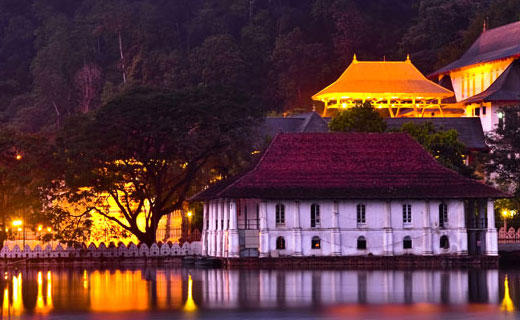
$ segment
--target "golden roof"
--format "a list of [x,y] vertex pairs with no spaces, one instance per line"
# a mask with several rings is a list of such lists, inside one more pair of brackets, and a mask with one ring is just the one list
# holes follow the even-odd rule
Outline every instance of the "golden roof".
[[412,63],[408,57],[406,61],[357,61],[355,54],[353,61],[343,73],[336,81],[313,96],[312,99],[318,101],[342,99],[372,99],[376,98],[393,99],[441,99],[453,96],[453,92],[427,79]]

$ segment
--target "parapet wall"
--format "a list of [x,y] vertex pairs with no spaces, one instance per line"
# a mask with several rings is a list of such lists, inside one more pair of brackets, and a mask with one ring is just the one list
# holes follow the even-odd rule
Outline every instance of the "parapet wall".
[[137,245],[133,243],[126,245],[122,243],[116,246],[111,244],[107,247],[104,243],[100,243],[98,247],[93,243],[87,246],[78,247],[66,246],[59,244],[55,246],[48,244],[43,248],[39,245],[32,247],[27,245],[22,249],[17,244],[13,246],[5,245],[0,252],[0,258],[12,259],[27,258],[47,259],[56,258],[106,258],[129,257],[160,257],[201,255],[202,249],[201,242],[195,241],[190,243],[186,242],[181,246],[177,243],[170,244],[168,243],[154,243],[149,247],[144,243]]

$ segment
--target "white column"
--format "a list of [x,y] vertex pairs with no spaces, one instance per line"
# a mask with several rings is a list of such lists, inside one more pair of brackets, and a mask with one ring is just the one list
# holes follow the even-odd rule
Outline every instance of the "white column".
[[217,226],[216,231],[216,256],[221,257],[222,257],[222,246],[223,242],[222,238],[223,230],[222,222],[223,218],[223,204],[222,200],[218,200],[216,203],[217,220],[216,222]]
[[331,255],[336,256],[342,255],[341,254],[341,236],[339,226],[339,206],[337,201],[334,201],[333,205],[332,218],[332,229],[333,227],[331,234]]
[[229,257],[239,257],[239,238],[237,226],[237,204],[235,200],[229,201],[230,221],[230,226],[228,242],[229,253]]
[[458,235],[457,238],[457,246],[458,250],[457,254],[462,255],[468,255],[468,236],[466,227],[465,214],[465,208],[463,200],[458,200],[456,203],[458,221],[457,222]]
[[432,240],[431,222],[430,215],[430,201],[426,201],[425,204],[425,211],[423,217],[423,255],[433,255]]
[[214,207],[213,203],[214,203],[211,199],[208,203],[208,210],[209,228],[207,238],[208,238],[207,243],[208,241],[208,255],[213,257],[215,252],[214,247],[214,242],[215,238],[214,231]]
[[203,257],[208,255],[208,242],[207,244],[208,239],[207,235],[208,231],[207,224],[209,220],[208,219],[208,209],[209,205],[207,200],[203,206],[203,223],[202,230],[203,228],[202,235],[202,253]]
[[498,244],[497,231],[495,225],[494,200],[488,198],[487,205],[487,221],[486,244],[486,255],[493,256],[498,256]]
[[391,256],[394,254],[393,249],[393,231],[392,227],[391,208],[391,201],[386,201],[384,204],[385,211],[384,216],[384,228],[383,247],[384,255]]
[[228,245],[229,227],[230,221],[229,223],[230,213],[230,208],[229,203],[231,202],[227,199],[225,199],[222,204],[223,206],[223,217],[224,223],[223,230],[223,234],[222,238],[223,244],[222,243],[223,248],[222,252],[224,257],[228,257],[228,251],[229,247]]
[[300,225],[300,203],[301,202],[297,201],[294,204],[294,209],[293,216],[294,220],[293,237],[293,255],[296,256],[301,256],[303,255],[302,248],[302,231]]
[[269,255],[269,232],[267,222],[267,204],[265,201],[261,201],[263,202],[260,202],[260,230],[259,234],[260,240],[260,248],[259,253],[260,257],[268,257]]

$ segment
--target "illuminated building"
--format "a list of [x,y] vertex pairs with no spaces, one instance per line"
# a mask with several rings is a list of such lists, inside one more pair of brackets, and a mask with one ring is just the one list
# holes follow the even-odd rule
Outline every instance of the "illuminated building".
[[444,254],[497,256],[497,232],[495,226],[494,199],[508,196],[494,188],[463,177],[439,164],[433,157],[408,135],[401,133],[298,133],[277,135],[254,167],[233,178],[222,181],[195,196],[192,201],[204,201],[203,255],[222,257],[244,257],[385,255],[389,256],[406,254],[423,255],[439,255]]
[[518,59],[520,55],[520,22],[516,22],[490,30],[484,30],[480,36],[464,54],[459,59],[436,71],[427,77],[451,85],[455,93],[457,104],[465,109],[465,117],[480,117],[484,132],[492,131],[502,120],[503,115],[499,108],[520,104],[520,63]]
[[442,99],[453,97],[453,92],[427,79],[412,63],[409,57],[404,61],[358,61],[354,54],[353,61],[336,81],[314,95],[312,99],[324,103],[323,117],[328,116],[331,109],[345,109],[369,100],[375,108],[387,110],[390,117],[415,117],[448,116],[453,112],[442,105]]

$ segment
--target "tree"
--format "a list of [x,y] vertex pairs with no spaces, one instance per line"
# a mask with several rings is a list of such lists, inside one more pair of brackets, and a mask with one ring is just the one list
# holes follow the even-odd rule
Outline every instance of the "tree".
[[0,248],[9,235],[7,231],[11,229],[11,220],[16,219],[24,218],[24,223],[32,222],[36,221],[40,218],[41,206],[40,188],[43,184],[45,173],[49,168],[49,161],[45,160],[49,153],[44,139],[31,135],[23,134],[9,127],[0,127]]
[[420,144],[439,162],[446,167],[458,172],[463,175],[474,178],[474,169],[465,165],[464,160],[466,149],[465,145],[458,140],[458,133],[455,129],[445,130],[438,130],[434,127],[433,123],[428,121],[422,124],[416,124],[412,122],[406,123],[401,127],[400,131],[408,134]]
[[358,104],[353,107],[340,112],[330,121],[329,126],[330,130],[338,132],[384,132],[386,128],[386,123],[379,113],[374,109],[369,101],[359,104]]
[[487,143],[492,151],[488,154],[486,170],[489,175],[493,177],[495,182],[510,192],[514,193],[516,197],[520,197],[520,106],[503,108],[501,111],[503,115],[503,121],[487,138]]
[[[176,91],[136,88],[118,96],[91,115],[80,116],[68,123],[58,138],[58,160],[62,160],[63,179],[73,196],[95,199],[84,213],[95,212],[133,234],[141,241],[148,244],[155,242],[157,228],[160,220],[164,215],[181,209],[187,197],[208,184],[211,179],[220,174],[226,174],[222,168],[231,168],[230,161],[237,159],[236,150],[243,150],[246,155],[251,153],[248,139],[259,115],[257,109],[252,108],[248,97],[230,89],[192,89]],[[108,201],[115,204],[120,211],[116,214],[108,212],[104,204]]]

